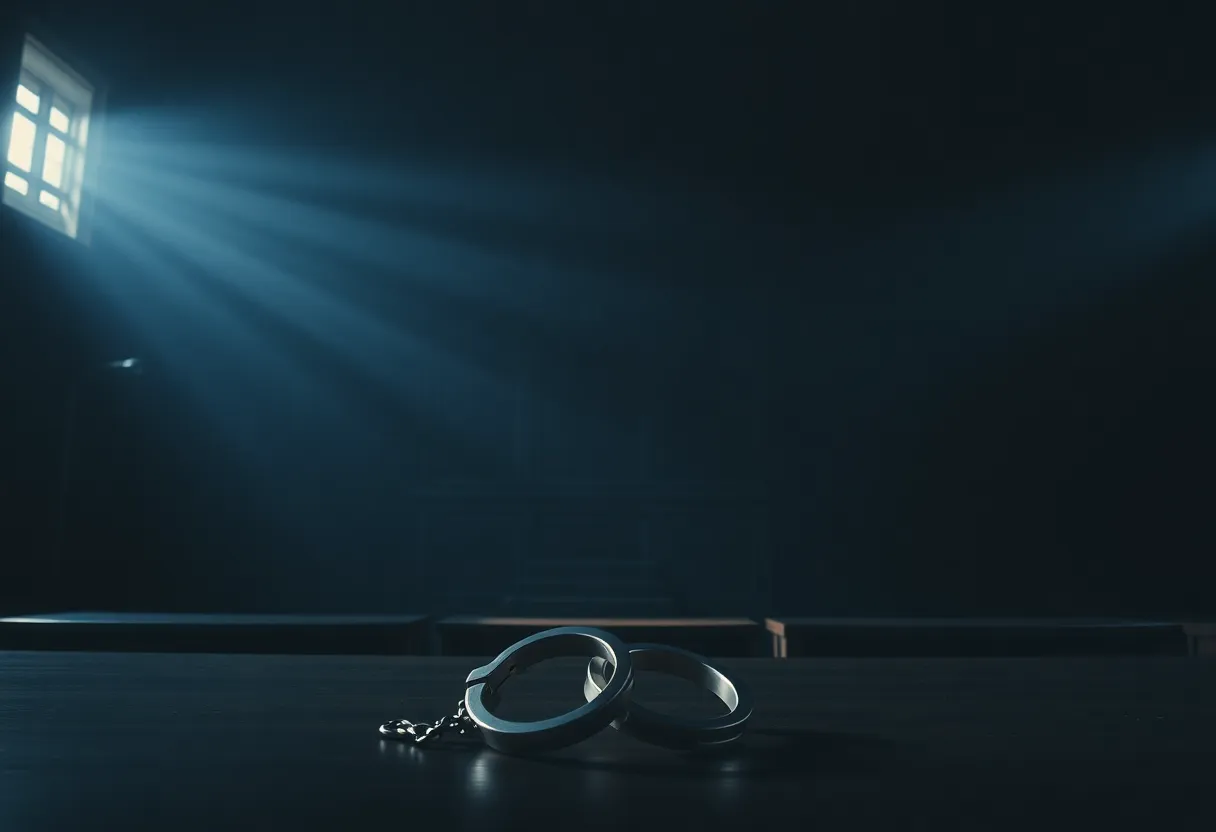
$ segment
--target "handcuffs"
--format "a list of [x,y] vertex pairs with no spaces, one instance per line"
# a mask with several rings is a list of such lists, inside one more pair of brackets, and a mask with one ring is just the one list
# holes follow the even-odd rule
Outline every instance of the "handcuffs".
[[[473,670],[467,677],[465,694],[455,713],[426,724],[397,719],[379,726],[381,736],[423,745],[451,733],[470,737],[477,730],[488,747],[507,754],[525,754],[551,751],[580,743],[610,726],[641,741],[678,750],[718,749],[736,743],[742,736],[752,712],[752,701],[746,689],[703,656],[675,647],[658,644],[625,645],[616,635],[597,628],[569,626],[540,631],[513,644],[488,664]],[[493,713],[506,682],[518,672],[549,658],[590,656],[583,687],[586,703],[571,711],[545,720],[521,722],[502,719]],[[684,678],[709,690],[727,706],[729,713],[714,718],[694,719],[662,714],[632,702],[635,670],[652,670]]]

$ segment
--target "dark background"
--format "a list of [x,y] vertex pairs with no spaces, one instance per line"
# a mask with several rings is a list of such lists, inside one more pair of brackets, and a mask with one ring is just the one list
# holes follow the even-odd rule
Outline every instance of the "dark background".
[[[435,176],[404,199],[309,198],[336,212],[510,256],[526,265],[499,273],[465,270],[461,285],[412,279],[427,266],[404,234],[393,266],[314,265],[346,300],[475,372],[376,352],[347,319],[326,334],[362,347],[360,360],[283,322],[266,287],[253,302],[220,266],[168,273],[111,234],[105,190],[124,187],[116,165],[101,179],[94,242],[86,249],[0,211],[1,598],[5,607],[173,610],[881,615],[1196,615],[1213,612],[1211,331],[1216,211],[1210,26],[1154,7],[874,3],[350,3],[333,12],[259,2],[186,6],[121,1],[35,4],[4,13],[4,72],[13,76],[28,12],[66,58],[108,85],[106,148],[124,159],[159,158],[158,124],[210,147],[248,148],[286,166],[306,151]],[[79,401],[63,568],[53,556],[66,404]],[[135,378],[96,371],[103,361],[141,356],[148,371]],[[311,398],[282,379],[288,364],[309,381]],[[301,251],[281,245],[284,271],[298,267]],[[298,200],[317,173],[300,163]]]

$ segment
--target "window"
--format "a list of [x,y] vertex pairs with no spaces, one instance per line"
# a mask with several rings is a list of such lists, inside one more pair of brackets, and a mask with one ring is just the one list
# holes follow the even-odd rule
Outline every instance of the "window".
[[0,137],[4,151],[3,203],[44,223],[75,239],[79,234],[85,160],[94,100],[93,87],[32,37],[27,36],[22,54],[21,71],[7,112]]

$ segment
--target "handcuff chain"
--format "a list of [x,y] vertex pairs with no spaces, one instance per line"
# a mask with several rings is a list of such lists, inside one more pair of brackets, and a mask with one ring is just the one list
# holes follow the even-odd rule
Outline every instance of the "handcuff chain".
[[394,720],[380,726],[380,733],[385,736],[404,741],[412,741],[415,745],[436,740],[449,733],[454,732],[462,736],[472,733],[477,727],[467,712],[462,698],[454,714],[446,715],[431,723],[415,723],[405,719]]

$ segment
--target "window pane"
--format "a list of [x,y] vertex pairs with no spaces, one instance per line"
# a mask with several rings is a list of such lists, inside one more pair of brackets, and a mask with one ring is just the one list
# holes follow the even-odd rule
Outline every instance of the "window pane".
[[15,166],[25,171],[31,171],[36,131],[34,122],[19,112],[14,112],[8,154],[8,161]]
[[58,210],[60,205],[60,200],[57,196],[46,191],[42,191],[39,196],[39,201],[45,206],[54,210]]
[[46,137],[45,155],[42,176],[46,182],[57,188],[62,187],[62,183],[66,148],[65,142],[56,135],[52,134]]
[[38,95],[24,85],[18,85],[17,89],[16,98],[18,104],[35,114],[39,113],[40,99]]
[[11,172],[6,172],[4,181],[5,185],[23,195],[28,195],[28,182],[21,177]]
[[50,125],[54,128],[65,133],[69,132],[70,122],[68,115],[57,107],[52,106],[50,113]]

